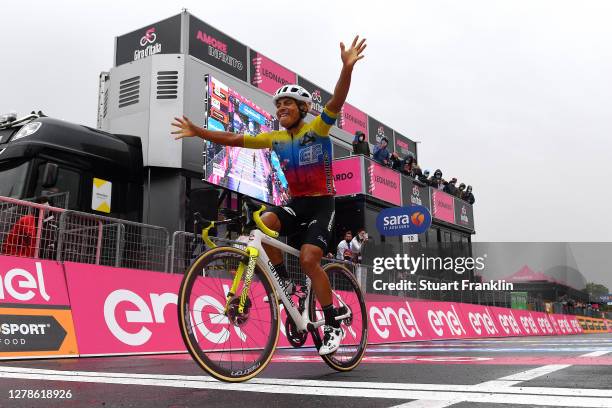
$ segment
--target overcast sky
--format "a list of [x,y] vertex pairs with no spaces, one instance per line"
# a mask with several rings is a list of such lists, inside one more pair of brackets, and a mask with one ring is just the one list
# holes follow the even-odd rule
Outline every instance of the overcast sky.
[[96,126],[98,74],[112,66],[114,37],[179,13],[184,6],[194,15],[325,88],[332,91],[340,69],[339,40],[349,41],[356,32],[368,38],[367,57],[356,66],[348,102],[412,139],[420,141],[419,156],[422,168],[441,168],[446,179],[453,177],[474,186],[477,241],[612,241],[612,45],[612,1],[407,1],[397,2],[351,1],[232,1],[135,1],[73,2],[56,0],[3,2],[0,29],[2,57],[0,65],[0,111],[15,110],[21,114],[40,108],[50,116]]

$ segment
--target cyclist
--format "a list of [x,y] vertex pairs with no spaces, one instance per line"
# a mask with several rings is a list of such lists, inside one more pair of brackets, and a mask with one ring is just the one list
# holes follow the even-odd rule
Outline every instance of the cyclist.
[[[356,36],[349,48],[340,42],[342,68],[333,95],[321,114],[309,123],[304,122],[312,101],[312,95],[300,85],[284,85],[275,92],[273,99],[277,110],[276,115],[281,125],[286,130],[269,132],[255,135],[205,130],[195,125],[184,116],[171,124],[180,129],[172,132],[176,139],[195,136],[219,144],[249,148],[272,148],[277,154],[281,163],[285,163],[284,171],[292,198],[285,206],[273,209],[263,214],[262,220],[266,226],[285,235],[293,233],[300,224],[307,223],[306,232],[301,236],[300,261],[302,268],[312,281],[312,286],[325,316],[323,344],[318,352],[322,355],[331,354],[338,349],[343,333],[339,321],[334,320],[337,313],[333,306],[330,282],[319,262],[327,250],[335,215],[331,144],[328,132],[335,122],[349,91],[354,64],[364,57],[363,52],[366,47],[365,39]],[[281,250],[267,246],[266,250],[275,272],[285,281],[285,291],[291,295],[289,278],[283,263]]]

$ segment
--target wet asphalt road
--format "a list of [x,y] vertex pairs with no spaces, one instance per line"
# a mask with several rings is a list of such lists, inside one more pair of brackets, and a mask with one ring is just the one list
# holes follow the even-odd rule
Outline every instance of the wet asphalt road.
[[[290,349],[278,350],[271,364],[258,378],[242,384],[219,383],[203,373],[188,355],[140,356],[50,360],[0,361],[0,407],[169,407],[173,408],[196,407],[406,407],[410,408],[473,407],[550,407],[567,406],[612,407],[612,333],[561,337],[539,337],[442,341],[370,346],[362,364],[353,372],[337,373],[328,368],[311,349]],[[50,394],[70,394],[71,398],[35,398],[32,394],[37,390]]]

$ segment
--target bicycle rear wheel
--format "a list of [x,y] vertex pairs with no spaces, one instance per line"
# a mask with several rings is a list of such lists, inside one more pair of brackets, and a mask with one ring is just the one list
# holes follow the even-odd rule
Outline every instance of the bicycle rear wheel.
[[[342,320],[341,325],[344,335],[339,348],[335,353],[325,356],[321,356],[328,366],[338,371],[350,371],[358,365],[364,356],[367,344],[368,322],[365,300],[360,287],[351,271],[341,264],[329,264],[322,267],[328,276],[332,290],[333,305],[340,310],[340,316],[349,312],[350,316]],[[311,295],[309,307],[309,317],[313,322],[323,318],[322,307],[316,299]],[[322,326],[315,331],[311,332],[316,345],[320,345],[323,337]]]
[[219,247],[203,253],[187,270],[180,286],[178,302],[179,323],[181,334],[188,350],[195,361],[212,376],[222,381],[235,382],[245,381],[255,376],[265,368],[271,359],[277,343],[279,334],[279,326],[277,298],[269,278],[257,264],[248,293],[248,296],[243,313],[238,312],[239,298],[243,288],[245,272],[227,313],[224,312],[227,295],[240,264],[248,265],[248,256],[245,251],[231,247]]

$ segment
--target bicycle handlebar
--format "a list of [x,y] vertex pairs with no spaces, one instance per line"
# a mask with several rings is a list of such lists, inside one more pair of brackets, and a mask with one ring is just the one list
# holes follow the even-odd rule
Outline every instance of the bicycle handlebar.
[[278,238],[279,234],[278,232],[271,229],[266,226],[263,222],[260,217],[260,213],[266,209],[265,205],[260,205],[262,206],[258,210],[253,213],[253,218],[258,228],[267,235],[273,238]]
[[[208,233],[215,225],[221,225],[233,223],[237,221],[248,223],[250,217],[247,215],[243,215],[234,218],[221,221],[212,221],[204,219],[197,211],[193,216],[203,225],[201,236],[206,245],[210,248],[215,248],[216,244],[210,240]],[[266,208],[266,206],[262,204],[258,210],[253,211],[252,218],[257,228],[267,235],[273,238],[279,238],[279,233],[267,227],[261,219],[260,215]],[[248,209],[247,212],[251,212]],[[253,206],[250,207],[252,210]]]

